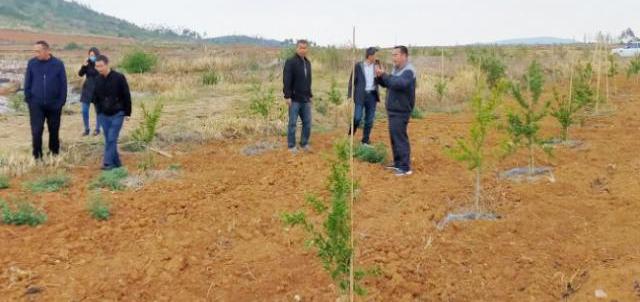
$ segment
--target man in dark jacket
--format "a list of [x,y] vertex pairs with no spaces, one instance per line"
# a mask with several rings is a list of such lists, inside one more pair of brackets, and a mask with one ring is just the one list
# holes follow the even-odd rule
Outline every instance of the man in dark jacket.
[[46,120],[49,136],[49,151],[54,155],[59,154],[60,146],[59,133],[62,109],[66,102],[67,98],[67,78],[64,64],[62,61],[51,55],[49,44],[44,41],[38,41],[34,46],[35,57],[28,62],[25,78],[24,86],[25,100],[29,108],[30,120],[32,135],[33,155],[37,160],[41,159],[43,155],[42,146],[42,137],[44,130],[44,125]]
[[[348,95],[351,99],[353,95],[355,109],[353,125],[354,125],[353,134],[355,134],[360,124],[364,114],[364,128],[362,140],[361,142],[366,145],[370,144],[370,136],[375,118],[377,103],[380,101],[378,89],[378,85],[375,74],[376,58],[377,48],[371,47],[365,51],[365,60],[356,64],[354,68],[355,74],[355,79],[353,83],[353,71],[350,77],[348,91]],[[351,135],[351,128],[348,133]],[[353,91],[355,85],[355,94]]]
[[[91,99],[95,87],[95,83],[98,73],[95,67],[96,57],[101,54],[97,48],[93,47],[88,52],[89,56],[79,71],[78,75],[81,77],[86,77],[83,86],[80,100],[82,104],[82,113],[84,128],[83,136],[86,136],[90,134],[90,128],[89,124]],[[96,120],[95,129],[93,135],[96,136],[100,134],[100,126],[96,115]]]
[[105,147],[103,165],[102,170],[110,170],[122,166],[119,156],[117,143],[125,118],[130,116],[132,111],[130,90],[126,79],[124,75],[109,68],[109,59],[103,55],[99,55],[96,60],[96,69],[99,73],[93,95],[92,100],[97,108],[100,122],[102,127],[105,139]]
[[411,151],[407,129],[411,114],[415,105],[416,73],[415,69],[412,64],[408,62],[408,49],[404,46],[396,46],[393,50],[392,55],[394,66],[391,74],[387,74],[381,67],[376,67],[376,74],[380,85],[387,88],[386,110],[387,108],[389,129],[394,159],[394,163],[387,168],[394,170],[397,176],[407,176],[412,174],[410,163]]
[[287,60],[284,67],[283,76],[283,87],[284,97],[289,108],[288,133],[287,139],[289,151],[295,154],[297,152],[296,145],[296,132],[298,117],[302,120],[302,130],[300,143],[300,147],[305,151],[309,151],[309,140],[311,132],[311,125],[312,121],[311,110],[311,104],[313,96],[311,88],[312,82],[312,75],[311,64],[307,57],[309,43],[305,40],[298,40],[296,47],[296,54]]

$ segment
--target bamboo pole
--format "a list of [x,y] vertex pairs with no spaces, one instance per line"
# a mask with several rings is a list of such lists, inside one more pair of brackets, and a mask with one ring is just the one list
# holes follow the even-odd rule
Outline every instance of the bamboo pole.
[[[351,114],[350,118],[351,122],[350,141],[350,168],[351,172],[350,195],[350,245],[351,249],[350,270],[350,290],[349,288],[350,296],[350,302],[354,301],[355,278],[354,274],[355,262],[354,226],[354,211],[355,189],[354,185],[355,177],[354,152],[354,132],[355,124],[354,120],[355,114],[355,106],[351,106]],[[356,29],[354,25],[352,35],[352,53],[353,51],[352,72],[353,76],[351,86],[355,101],[355,75],[356,55],[356,40],[355,42]]]
[[601,42],[602,40],[600,36],[598,36],[597,44],[598,46],[598,51],[596,51],[597,64],[596,79],[596,95],[595,114],[599,114],[599,109],[601,98],[601,90],[600,88],[601,84],[602,62],[602,55],[604,46]]
[[[573,86],[574,66],[574,58],[575,57],[571,56],[570,63],[570,79],[569,92],[568,109],[567,107],[568,111],[572,114],[573,107],[572,109],[573,101]],[[570,125],[569,125],[566,130],[564,140],[567,141],[569,136],[569,131]]]

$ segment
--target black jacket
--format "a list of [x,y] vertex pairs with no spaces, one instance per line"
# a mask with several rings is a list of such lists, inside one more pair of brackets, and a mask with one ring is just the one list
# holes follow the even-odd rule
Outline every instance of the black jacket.
[[92,100],[96,105],[98,113],[110,116],[114,115],[121,111],[127,116],[131,116],[131,97],[129,87],[126,79],[124,75],[113,70],[106,77],[99,75],[96,79],[96,84]]
[[410,115],[414,108],[415,104],[416,76],[416,72],[413,66],[409,63],[401,70],[395,70],[390,74],[384,74],[378,78],[380,85],[387,88],[387,92],[386,109],[389,114],[408,114]]
[[296,54],[285,62],[283,74],[283,90],[285,99],[290,99],[295,102],[309,102],[313,96],[311,88],[312,82],[312,73],[310,61],[306,58],[302,58]]
[[[366,87],[366,80],[364,70],[364,62],[360,62],[355,64],[355,94],[354,101],[358,103],[365,103]],[[381,101],[379,95],[378,78],[374,77],[374,85],[376,93],[375,97],[377,102]],[[352,95],[353,86],[352,82],[353,76],[353,71],[349,79],[348,96],[351,97]]]
[[91,102],[91,97],[93,96],[93,92],[95,88],[96,77],[97,78],[99,74],[95,67],[95,63],[90,60],[87,60],[87,65],[83,65],[77,74],[81,77],[87,76],[82,88],[82,91],[80,101],[84,103]]

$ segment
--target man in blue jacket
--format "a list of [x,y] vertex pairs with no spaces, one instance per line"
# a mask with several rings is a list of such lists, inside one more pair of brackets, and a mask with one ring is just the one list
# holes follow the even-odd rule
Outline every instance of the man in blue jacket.
[[34,46],[35,57],[30,60],[27,67],[24,86],[25,100],[29,108],[30,119],[32,135],[33,155],[37,160],[41,159],[43,155],[42,148],[42,137],[44,130],[45,120],[49,133],[49,150],[52,155],[58,155],[60,150],[59,133],[61,119],[62,107],[65,105],[67,97],[67,78],[64,64],[62,61],[51,55],[49,44],[44,41],[38,41]]
[[387,88],[387,92],[386,107],[388,115],[388,122],[394,160],[395,162],[387,168],[394,170],[397,176],[407,176],[412,174],[410,162],[411,152],[407,130],[410,117],[415,105],[416,73],[415,69],[412,64],[408,62],[408,49],[404,46],[395,46],[392,52],[394,67],[391,73],[387,74],[380,66],[376,66],[376,75],[381,86]]
[[[348,93],[349,98],[353,97],[355,108],[353,126],[354,124],[353,134],[355,135],[364,115],[364,130],[361,142],[365,145],[370,144],[370,135],[374,124],[377,104],[380,100],[375,72],[376,61],[376,54],[378,50],[374,47],[369,47],[365,53],[365,60],[356,64],[354,68],[355,78],[352,72],[349,82]],[[349,135],[353,132],[349,129]]]

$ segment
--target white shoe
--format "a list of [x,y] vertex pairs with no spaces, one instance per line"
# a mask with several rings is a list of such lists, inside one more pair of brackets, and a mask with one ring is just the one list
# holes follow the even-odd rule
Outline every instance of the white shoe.
[[396,172],[400,171],[399,169],[395,167],[396,166],[392,164],[384,167],[386,168],[384,169],[390,170]]
[[295,154],[294,155],[298,153],[298,149],[295,147],[291,148],[289,148],[288,150],[291,154]]
[[413,172],[411,170],[407,171],[405,171],[398,169],[395,175],[399,177],[409,176],[413,174]]

